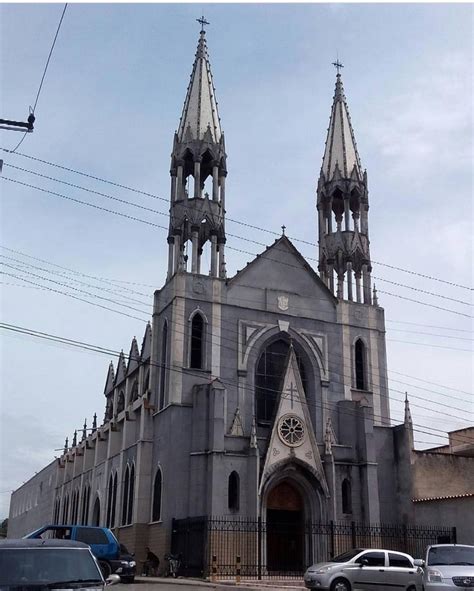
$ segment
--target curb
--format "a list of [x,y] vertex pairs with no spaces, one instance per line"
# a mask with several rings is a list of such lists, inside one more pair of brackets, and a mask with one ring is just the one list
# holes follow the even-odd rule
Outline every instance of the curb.
[[202,587],[224,591],[232,589],[245,589],[245,591],[268,591],[270,588],[274,591],[302,591],[305,586],[291,584],[285,585],[281,585],[276,586],[270,582],[253,583],[249,582],[242,582],[238,585],[233,581],[223,581],[215,582],[203,581],[202,579],[182,578],[175,579],[166,577],[150,577],[136,576],[134,580],[138,583],[169,584],[184,585],[190,585],[198,587]]

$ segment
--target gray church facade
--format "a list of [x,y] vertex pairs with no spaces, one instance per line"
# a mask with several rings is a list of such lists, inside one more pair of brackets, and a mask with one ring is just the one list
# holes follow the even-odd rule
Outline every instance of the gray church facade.
[[[390,418],[384,315],[371,282],[367,175],[361,166],[341,77],[338,71],[322,165],[317,187],[316,215],[319,238],[319,274],[313,269],[284,234],[233,277],[227,277],[225,257],[226,147],[218,113],[204,31],[201,32],[180,124],[174,137],[171,165],[168,270],[165,285],[155,293],[153,316],[140,345],[133,339],[128,357],[122,354],[115,367],[111,362],[105,384],[105,418],[66,443],[63,455],[12,494],[8,537],[16,537],[48,522],[108,525],[140,557],[148,545],[161,556],[171,548],[173,520],[207,516],[288,524],[344,522],[414,524],[416,520],[412,481],[413,426],[407,402],[404,424],[392,428]],[[280,544],[268,541],[264,549],[268,565],[284,552]],[[297,565],[313,561],[314,550],[302,540]]]

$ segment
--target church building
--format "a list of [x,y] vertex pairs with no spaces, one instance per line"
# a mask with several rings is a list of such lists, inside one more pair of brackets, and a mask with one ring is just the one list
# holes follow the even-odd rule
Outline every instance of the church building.
[[264,523],[268,535],[259,538],[259,551],[268,568],[303,568],[319,556],[316,545],[303,536],[278,535],[278,531],[298,531],[302,524],[415,524],[410,473],[410,455],[413,449],[413,427],[407,401],[404,425],[391,427],[387,369],[384,314],[371,281],[368,175],[361,164],[339,66],[331,107],[328,88],[329,126],[325,145],[321,137],[322,162],[315,195],[306,195],[309,208],[315,202],[315,233],[319,241],[319,270],[313,269],[285,233],[233,276],[228,276],[225,259],[227,159],[236,147],[226,145],[211,72],[205,30],[201,30],[183,111],[172,143],[167,275],[163,287],[155,292],[153,314],[140,344],[133,338],[129,354],[110,364],[105,385],[105,416],[66,444],[61,456],[12,494],[9,537],[21,535],[48,522],[109,525],[124,544],[141,556],[148,545],[161,557],[175,544],[180,522],[215,518],[227,523]]

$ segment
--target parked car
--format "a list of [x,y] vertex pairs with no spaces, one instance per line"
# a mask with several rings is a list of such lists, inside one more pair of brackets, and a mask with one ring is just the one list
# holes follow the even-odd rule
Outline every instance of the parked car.
[[351,550],[334,558],[327,562],[316,564],[308,568],[304,576],[305,586],[309,589],[315,589],[323,591],[354,591],[359,588],[368,591],[385,591],[389,589],[397,589],[401,591],[422,591],[422,569],[414,565],[414,560],[410,555],[394,551],[379,549],[359,549]]
[[425,560],[416,560],[415,564],[423,567],[423,581],[424,591],[474,591],[474,546],[457,544],[436,544],[427,547]]
[[105,586],[120,582],[120,576],[112,575],[105,581],[97,561],[93,555],[89,546],[83,543],[67,540],[48,540],[30,539],[12,540],[6,539],[0,541],[0,591],[22,591],[42,589],[60,589],[64,591],[83,589],[90,591],[102,591]]
[[136,571],[136,562],[133,556],[128,553],[123,553],[119,543],[110,529],[104,527],[100,527],[76,525],[46,525],[23,537],[31,539],[33,538],[52,539],[50,538],[68,539],[82,542],[90,546],[92,552],[97,559],[103,575],[106,579],[112,573],[120,575],[122,582],[129,583],[133,583]]

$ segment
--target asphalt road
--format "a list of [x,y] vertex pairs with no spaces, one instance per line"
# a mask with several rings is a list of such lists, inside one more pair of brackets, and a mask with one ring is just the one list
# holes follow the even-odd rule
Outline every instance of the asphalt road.
[[144,583],[124,584],[115,585],[109,589],[119,591],[195,591],[200,590],[205,591],[209,590],[222,591],[230,591],[236,587],[225,585],[226,586],[218,585],[204,585],[197,583],[193,584],[192,582],[184,584],[178,584],[171,582],[149,582],[151,583],[143,582]]

